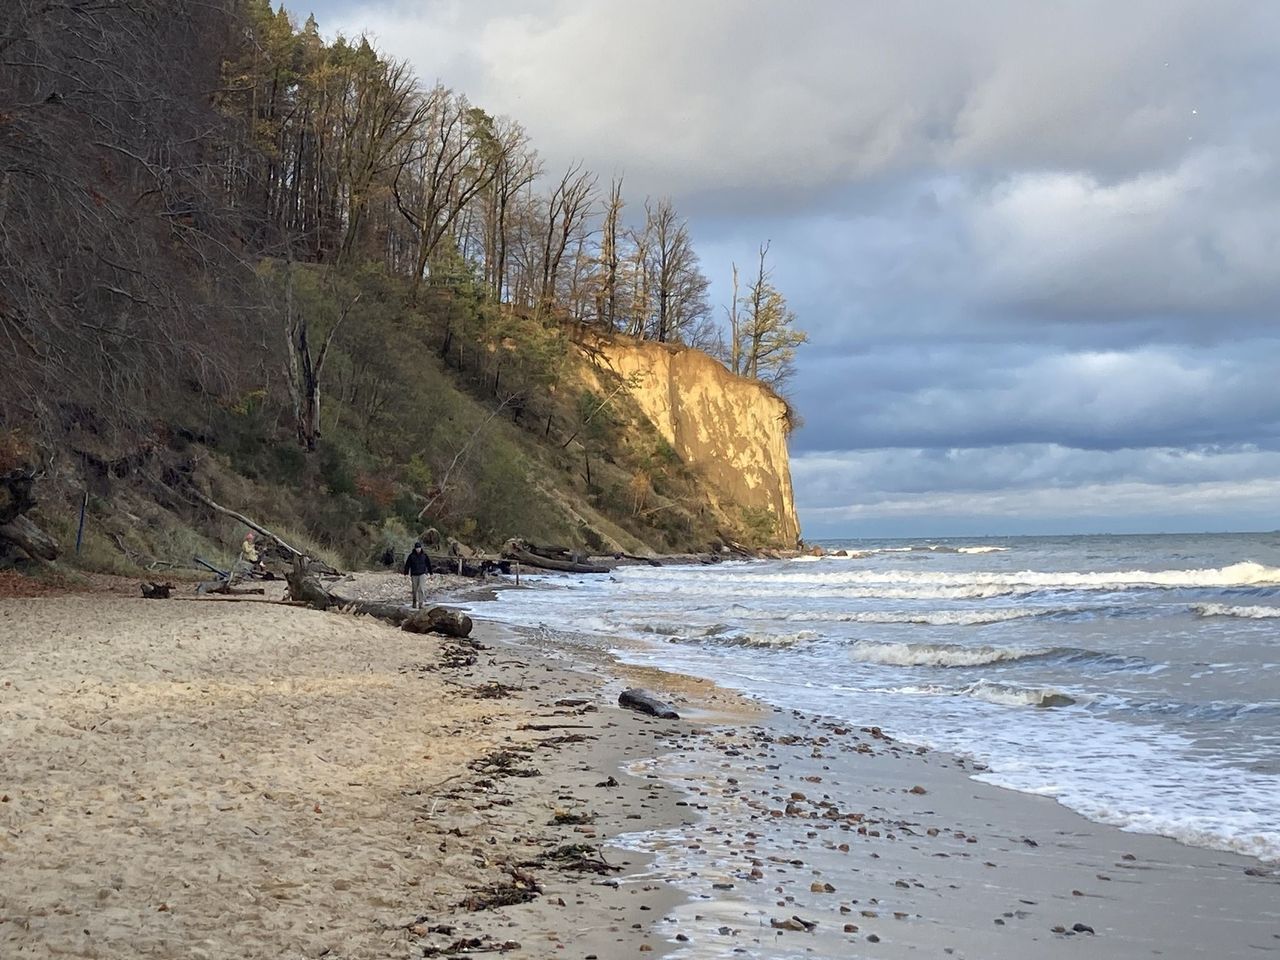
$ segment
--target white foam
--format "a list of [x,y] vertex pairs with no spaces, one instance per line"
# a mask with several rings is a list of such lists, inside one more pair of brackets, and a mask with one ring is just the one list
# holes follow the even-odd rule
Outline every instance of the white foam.
[[1002,552],[1007,552],[1011,548],[999,546],[967,546],[958,548],[958,552],[962,554],[984,554]]
[[[1233,852],[1272,863],[1280,862],[1280,835],[1276,822],[1260,812],[1268,806],[1267,793],[1279,785],[1275,777],[1259,777],[1244,790],[1230,789],[1243,779],[1238,769],[1186,768],[1176,761],[1158,773],[1149,768],[1146,789],[1121,765],[1103,763],[1095,756],[1096,776],[1111,774],[1110,783],[1122,788],[1118,791],[1097,789],[1103,784],[1073,778],[1068,771],[1062,771],[1063,779],[1053,784],[1038,783],[1034,769],[1019,770],[1011,763],[978,775],[973,779],[1025,792],[1047,794],[1090,819],[1132,832],[1166,836],[1188,845]],[[1198,798],[1192,801],[1175,786],[1186,776],[1194,777],[1203,788]],[[1151,782],[1170,784],[1152,789]]]
[[1068,609],[1048,608],[997,608],[985,610],[941,610],[917,612],[909,611],[880,611],[834,612],[804,611],[787,614],[785,620],[793,622],[818,622],[931,625],[943,626],[954,625],[959,626],[982,625],[1043,616],[1053,613],[1074,612]]
[[1069,694],[1053,688],[1030,688],[981,680],[958,688],[939,685],[911,685],[883,688],[849,688],[851,692],[866,693],[885,693],[911,696],[954,697],[965,696],[997,705],[1019,707],[1053,707],[1066,706],[1093,699]]
[[1181,570],[1069,571],[966,572],[962,573],[898,569],[886,571],[852,570],[801,575],[790,573],[748,575],[749,579],[760,582],[787,582],[793,589],[806,583],[865,585],[873,584],[910,585],[965,589],[1006,588],[1124,589],[1138,587],[1238,587],[1264,585],[1280,585],[1280,568],[1269,567],[1250,561],[1243,561],[1223,567]]
[[954,644],[924,644],[860,641],[851,650],[852,658],[860,662],[892,666],[972,667],[1047,655],[1055,651],[1049,648],[1020,647],[966,646]]
[[1217,603],[1209,603],[1193,607],[1193,611],[1200,617],[1213,617],[1218,616],[1251,619],[1263,619],[1280,618],[1280,607],[1273,606],[1243,605],[1239,606]]

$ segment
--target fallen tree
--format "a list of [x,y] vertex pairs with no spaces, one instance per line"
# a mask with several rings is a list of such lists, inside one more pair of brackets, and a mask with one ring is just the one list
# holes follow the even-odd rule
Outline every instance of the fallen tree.
[[27,467],[19,467],[0,475],[0,561],[8,550],[4,549],[6,544],[18,547],[32,559],[47,561],[54,561],[59,553],[59,544],[26,515],[37,503],[33,493],[35,471]]
[[510,560],[515,560],[532,567],[560,572],[590,574],[610,572],[611,568],[601,564],[585,562],[578,555],[565,548],[539,548],[519,538],[511,538],[503,547],[502,556]]
[[440,606],[424,609],[410,609],[401,604],[382,601],[371,601],[342,597],[324,584],[317,573],[309,569],[303,558],[296,558],[293,567],[287,577],[289,599],[306,605],[316,610],[353,613],[371,616],[410,632],[421,633],[436,633],[459,638],[467,638],[472,628],[472,622],[466,614]]

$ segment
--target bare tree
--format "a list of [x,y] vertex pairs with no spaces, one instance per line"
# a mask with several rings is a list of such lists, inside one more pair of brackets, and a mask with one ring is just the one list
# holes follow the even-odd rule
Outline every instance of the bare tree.
[[542,252],[542,281],[540,291],[540,307],[550,309],[555,302],[560,268],[565,253],[577,232],[583,229],[587,218],[590,214],[597,177],[584,169],[580,161],[570,166],[553,191],[547,204],[545,229]]
[[418,97],[416,80],[406,62],[383,60],[376,55],[366,39],[362,39],[349,91],[343,101],[337,146],[340,169],[345,189],[345,230],[339,252],[340,263],[351,259],[372,201],[374,191],[385,175],[401,166],[403,147],[428,117],[428,105]]
[[495,172],[492,182],[486,220],[485,257],[486,278],[499,299],[507,298],[507,272],[509,252],[511,208],[516,199],[541,174],[541,166],[534,151],[530,148],[527,135],[521,126],[511,121],[498,121],[493,142]]
[[596,314],[598,322],[609,330],[616,329],[619,312],[619,276],[620,258],[619,241],[621,216],[625,203],[622,197],[622,178],[617,178],[612,181],[604,215],[599,256],[601,276],[596,301]]
[[494,139],[493,122],[483,111],[472,107],[465,98],[438,86],[423,96],[420,106],[422,120],[416,127],[393,183],[396,206],[416,232],[417,250],[412,280],[415,295],[431,259],[442,239],[452,231],[459,216],[479,193],[490,187],[497,169],[496,158],[489,146]]
[[237,310],[253,277],[236,250],[237,218],[225,209],[220,192],[219,149],[230,131],[209,105],[208,88],[234,38],[235,21],[225,6],[185,0],[66,0],[9,0],[0,7],[0,362],[0,421],[58,432],[76,423],[105,436],[111,428],[147,420],[147,402],[220,391],[239,374],[239,357],[254,344],[246,311]]
[[[361,297],[358,293],[346,303],[324,333],[317,330],[311,311],[306,305],[300,309],[295,296],[295,265],[286,263],[284,327],[286,335],[286,371],[295,427],[299,442],[307,451],[314,451],[321,436],[321,391],[323,374],[334,338]],[[323,339],[317,352],[313,346],[322,335]],[[334,296],[330,293],[325,302],[332,302]]]
[[742,359],[741,342],[742,335],[740,314],[739,291],[739,272],[735,261],[732,265],[732,275],[731,296],[729,305],[724,308],[730,333],[730,339],[726,353],[725,362],[732,372],[740,375],[742,371],[741,366]]
[[652,338],[662,343],[672,340],[687,342],[685,335],[706,320],[709,310],[705,294],[710,283],[702,274],[685,222],[679,219],[670,200],[663,199],[654,204],[646,203],[647,223],[646,232],[652,239],[651,253],[655,289],[656,311],[652,327]]

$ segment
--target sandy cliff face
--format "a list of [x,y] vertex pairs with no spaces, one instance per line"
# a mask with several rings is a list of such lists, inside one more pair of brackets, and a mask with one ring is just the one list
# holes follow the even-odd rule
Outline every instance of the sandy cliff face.
[[645,341],[624,340],[597,343],[597,361],[632,383],[631,392],[636,402],[683,461],[700,471],[707,483],[707,495],[728,516],[771,514],[775,539],[779,544],[794,546],[800,534],[793,498],[787,443],[786,404],[775,395],[757,383],[732,375],[722,364],[702,352]]

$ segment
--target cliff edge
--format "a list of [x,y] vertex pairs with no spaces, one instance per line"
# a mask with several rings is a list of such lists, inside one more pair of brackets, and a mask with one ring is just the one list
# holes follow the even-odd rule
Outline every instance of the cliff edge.
[[794,503],[787,443],[791,416],[787,403],[765,385],[734,375],[723,364],[701,351],[668,344],[620,338],[600,339],[583,348],[592,362],[621,378],[637,405],[680,458],[705,480],[705,496],[721,513],[739,519],[779,546],[793,547],[799,542],[800,532]]

